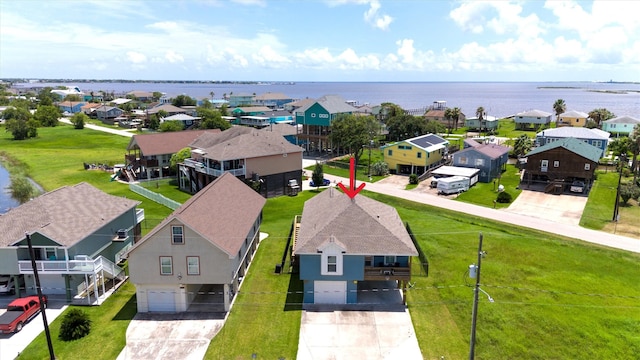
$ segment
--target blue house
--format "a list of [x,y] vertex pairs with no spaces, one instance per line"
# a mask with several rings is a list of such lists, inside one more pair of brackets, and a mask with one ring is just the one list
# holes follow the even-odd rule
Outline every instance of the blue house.
[[411,257],[419,255],[407,230],[397,212],[393,207],[360,195],[351,198],[332,187],[305,202],[302,217],[296,217],[293,251],[295,265],[299,270],[300,279],[304,282],[304,304],[358,304],[359,289],[367,288],[368,282],[387,281],[385,286],[402,289],[404,299],[407,284],[410,279]]
[[488,183],[497,177],[505,168],[508,158],[509,148],[504,146],[490,143],[486,144],[481,144],[468,138],[465,143],[466,148],[453,154],[453,166],[475,168],[480,170],[478,178],[480,182]]
[[531,110],[516,114],[514,118],[516,129],[522,130],[533,129],[539,126],[549,126],[551,122],[551,118],[552,114],[550,113],[539,110]]
[[326,95],[295,110],[295,117],[296,123],[303,126],[302,130],[298,135],[298,144],[303,147],[308,151],[322,151],[333,148],[329,138],[331,122],[340,114],[352,114],[358,111],[356,108],[350,105],[341,97],[337,95]]
[[591,129],[579,127],[560,127],[562,128],[548,129],[537,133],[535,143],[539,146],[543,146],[550,143],[568,138],[575,138],[600,149],[601,150],[600,157],[601,159],[606,151],[608,144],[608,140],[610,136],[610,133],[599,129]]
[[635,126],[640,126],[640,119],[635,118],[630,116],[620,116],[615,118],[608,120],[602,122],[602,130],[608,132],[617,136],[629,136],[633,130]]
[[73,114],[78,113],[82,111],[82,107],[87,103],[84,102],[65,101],[58,103],[58,105],[57,105],[61,112],[65,113],[69,113]]

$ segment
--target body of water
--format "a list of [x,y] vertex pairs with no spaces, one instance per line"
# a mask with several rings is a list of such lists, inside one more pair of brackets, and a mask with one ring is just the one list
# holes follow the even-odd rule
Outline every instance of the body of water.
[[524,111],[535,109],[553,113],[553,103],[558,99],[563,99],[567,105],[567,110],[575,110],[587,113],[595,108],[606,108],[618,116],[626,115],[640,118],[640,84],[580,82],[410,82],[313,82],[246,84],[164,83],[137,82],[133,83],[96,83],[52,83],[20,84],[16,86],[77,86],[86,93],[104,91],[121,94],[136,90],[153,92],[157,91],[165,93],[170,97],[185,94],[198,99],[209,98],[212,91],[216,98],[222,98],[223,94],[235,94],[246,93],[260,95],[268,92],[282,93],[295,99],[316,98],[329,94],[337,94],[348,100],[354,100],[361,104],[377,105],[386,102],[396,103],[406,110],[428,107],[435,101],[444,100],[449,107],[459,107],[467,117],[474,116],[476,109],[482,105],[489,116],[504,117]]
[[19,202],[11,197],[11,193],[8,188],[10,185],[10,178],[9,174],[6,169],[0,166],[0,215],[6,212],[10,209],[19,206]]

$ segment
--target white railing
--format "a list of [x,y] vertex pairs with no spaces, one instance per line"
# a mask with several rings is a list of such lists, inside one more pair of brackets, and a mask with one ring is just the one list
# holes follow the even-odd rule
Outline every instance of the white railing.
[[[96,273],[101,270],[104,270],[114,276],[114,277],[121,273],[123,270],[115,264],[102,256],[99,256],[96,260],[90,258],[73,260],[36,260],[36,268],[39,273],[77,274],[91,274]],[[33,268],[30,260],[22,260],[18,262],[20,274],[33,274]]]
[[230,173],[235,176],[242,176],[246,175],[245,168],[233,169],[227,169],[223,170],[210,168],[206,167],[206,165],[201,162],[196,161],[191,159],[185,159],[183,163],[187,166],[194,168],[196,171],[217,177],[221,176],[225,173]]
[[142,222],[145,218],[145,214],[144,209],[137,209],[136,212],[136,224],[138,224]]

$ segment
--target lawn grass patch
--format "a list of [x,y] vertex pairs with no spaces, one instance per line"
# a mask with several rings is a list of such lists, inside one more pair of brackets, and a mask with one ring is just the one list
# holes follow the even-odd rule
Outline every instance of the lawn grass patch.
[[512,203],[522,191],[519,187],[520,181],[520,176],[519,169],[514,165],[507,165],[506,170],[502,173],[501,178],[489,183],[484,183],[478,182],[472,186],[469,190],[460,194],[456,198],[456,200],[487,207],[502,208],[507,208],[511,203],[504,203],[494,202],[497,198],[499,185],[504,185],[504,190],[512,195]]

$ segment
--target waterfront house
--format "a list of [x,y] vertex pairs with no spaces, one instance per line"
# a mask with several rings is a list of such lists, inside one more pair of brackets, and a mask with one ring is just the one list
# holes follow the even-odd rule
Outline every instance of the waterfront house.
[[547,129],[536,134],[535,144],[538,146],[542,146],[546,144],[568,138],[575,138],[585,142],[598,148],[601,150],[600,157],[603,157],[608,145],[608,140],[610,136],[608,132],[598,129],[594,129],[570,127],[561,127],[563,128]]
[[144,218],[144,210],[136,208],[139,202],[120,196],[109,195],[87,183],[80,183],[73,186],[65,186],[41,195],[0,216],[0,274],[8,274],[17,278],[24,277],[26,289],[19,289],[18,296],[35,294],[36,287],[31,259],[25,234],[30,234],[41,286],[45,294],[65,294],[68,301],[82,297],[89,305],[102,301],[106,288],[125,279],[124,270],[117,266],[123,255],[140,236],[140,224]]
[[57,105],[61,112],[64,113],[68,113],[73,114],[81,112],[83,107],[86,103],[85,102],[69,101],[63,101],[57,104]]
[[163,132],[147,134],[136,134],[132,136],[126,150],[125,161],[125,176],[131,180],[141,179],[162,178],[170,174],[170,160],[173,155],[184,148],[188,148],[190,143],[198,137],[206,132],[219,133],[221,129],[213,129],[211,130],[188,130],[173,132]]
[[404,291],[411,278],[411,257],[419,255],[410,236],[397,211],[393,207],[361,195],[351,198],[332,187],[305,202],[302,214],[294,219],[293,257],[294,269],[298,271],[304,287],[303,303],[308,304],[358,304],[359,290],[369,282],[386,282],[390,288],[398,287]]
[[608,120],[602,122],[602,130],[608,132],[617,136],[629,136],[633,130],[635,126],[640,126],[640,119],[635,118],[630,116],[620,116],[615,118]]
[[232,94],[228,95],[229,106],[230,108],[243,107],[248,107],[254,104],[254,100],[255,94],[243,93]]
[[[85,99],[85,94],[76,86],[65,86],[67,87],[53,89],[49,92],[54,96],[58,98],[56,99],[60,101],[64,100],[67,96],[77,96],[81,99],[83,100],[87,100],[89,99]],[[90,100],[90,95],[89,98]]]
[[507,147],[491,143],[483,144],[478,143],[470,139],[466,139],[465,145],[469,144],[472,145],[452,154],[453,166],[462,167],[475,168],[480,170],[478,178],[480,182],[488,183],[500,176],[505,169],[508,159],[509,148]]
[[284,104],[284,109],[293,113],[294,113],[297,109],[305,107],[310,106],[317,100],[309,98],[305,98],[305,99],[298,100]]
[[179,185],[181,189],[193,193],[198,192],[224,173],[229,172],[245,181],[253,181],[262,195],[266,197],[278,196],[286,193],[289,180],[295,180],[301,185],[302,169],[302,148],[291,143],[278,133],[242,126],[234,126],[220,133],[203,133],[190,144],[192,157],[179,164]]
[[132,98],[142,102],[149,102],[154,100],[153,92],[143,91],[131,91],[126,94],[127,98]]
[[475,117],[469,117],[464,120],[464,125],[467,129],[469,131],[489,132],[493,132],[498,129],[499,121],[495,116],[491,116],[485,115],[482,119]]
[[526,154],[526,162],[524,166],[523,182],[528,186],[532,184],[545,184],[545,192],[552,192],[561,193],[576,180],[584,183],[586,188],[589,189],[594,179],[594,175],[598,162],[602,155],[602,150],[580,139],[569,137],[546,143],[542,146],[538,147]]
[[550,125],[551,121],[552,114],[550,113],[539,110],[531,110],[516,114],[514,118],[516,129],[523,130],[537,130],[540,126],[544,126],[548,127]]
[[184,129],[188,129],[193,127],[197,128],[201,117],[193,116],[186,114],[179,113],[181,114],[176,114],[165,117],[160,119],[160,123],[167,121],[176,121],[182,123]]
[[89,116],[95,117],[95,110],[103,105],[99,103],[87,103],[81,107],[81,111],[85,114]]
[[559,115],[559,118],[557,122],[557,126],[559,127],[563,126],[584,127],[589,116],[585,112],[576,111],[570,110],[572,111],[567,111]]
[[248,268],[258,245],[263,207],[266,200],[231,174],[226,172],[183,204],[138,242],[127,254],[130,280],[136,286],[137,312],[183,312],[192,309],[202,312],[212,312],[229,311],[231,303]]
[[356,108],[346,103],[344,99],[337,95],[326,95],[311,103],[294,111],[295,115],[296,123],[302,125],[301,133],[298,134],[298,144],[302,146],[308,151],[327,151],[334,148],[329,139],[331,122],[338,116],[342,114],[353,114],[357,112]]
[[440,136],[433,134],[426,134],[401,141],[388,144],[382,147],[384,160],[388,165],[391,172],[399,174],[421,174],[430,169],[444,163],[447,155],[449,142]]
[[259,106],[264,106],[274,110],[278,109],[282,109],[284,105],[293,101],[294,99],[282,93],[276,93],[268,92],[263,94],[255,96],[253,100],[254,101],[254,105]]

